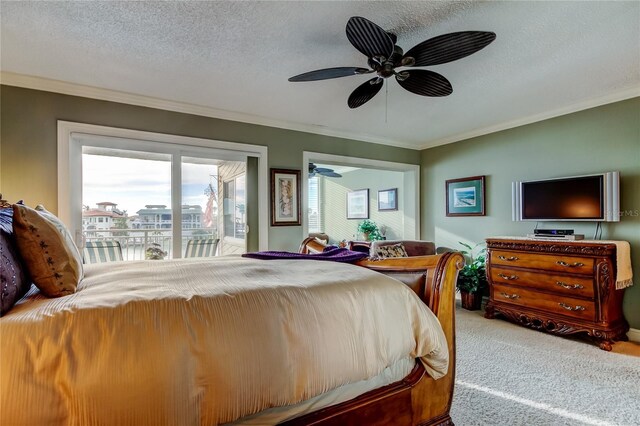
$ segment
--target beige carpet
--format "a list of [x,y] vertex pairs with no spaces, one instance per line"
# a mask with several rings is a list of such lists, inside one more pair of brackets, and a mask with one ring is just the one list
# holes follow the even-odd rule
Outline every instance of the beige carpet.
[[[640,357],[603,351],[596,346],[580,340],[563,338],[527,329],[499,319],[485,320],[481,311],[472,312],[457,309],[457,376],[451,415],[456,426],[481,425],[529,426],[537,425],[640,425]],[[636,344],[628,343],[616,349],[631,353],[638,349]]]

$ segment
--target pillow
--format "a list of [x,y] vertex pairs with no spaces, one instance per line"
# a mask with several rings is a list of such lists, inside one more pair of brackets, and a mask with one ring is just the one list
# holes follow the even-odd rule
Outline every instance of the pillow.
[[10,208],[0,208],[0,316],[5,315],[15,304],[30,289],[31,283],[26,274],[17,250],[15,238],[12,227],[12,220],[13,210]]
[[70,248],[74,256],[80,265],[80,281],[83,277],[83,259],[81,254],[75,243],[74,239],[71,233],[61,220],[51,212],[47,211],[43,205],[40,204],[36,206],[35,210],[42,216],[55,226],[62,235],[64,237],[66,245]]
[[409,257],[403,244],[399,243],[397,244],[380,246],[376,248],[375,257],[379,259],[392,258],[405,257]]
[[34,283],[46,296],[53,297],[63,296],[74,293],[82,277],[82,263],[80,255],[69,232],[59,219],[39,205],[40,212],[23,205],[15,204],[13,208],[13,227],[18,248],[25,266]]

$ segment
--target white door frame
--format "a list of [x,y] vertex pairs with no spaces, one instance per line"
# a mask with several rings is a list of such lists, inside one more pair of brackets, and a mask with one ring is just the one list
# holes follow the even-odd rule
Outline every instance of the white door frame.
[[[269,209],[268,204],[268,162],[266,146],[230,142],[119,128],[58,120],[58,216],[72,231],[77,238],[82,229],[81,221],[82,171],[82,143],[78,136],[85,135],[111,138],[104,141],[114,142],[112,138],[126,139],[127,146],[134,146],[138,143],[149,142],[157,143],[163,152],[181,153],[186,152],[192,153],[206,147],[208,154],[214,153],[222,159],[258,157],[258,174],[259,250],[268,250]],[[173,167],[172,178],[179,177],[179,168]],[[177,199],[179,204],[179,194]]]
[[[404,220],[404,234],[406,238],[420,239],[420,166],[418,165],[377,160],[354,157],[349,157],[338,155],[305,151],[303,152],[302,195],[302,216],[303,238],[308,235],[308,179],[309,181],[308,172],[309,163],[313,162],[317,162],[365,168],[371,168],[385,170],[402,172],[404,175],[404,190],[405,196],[402,197],[402,207],[405,212],[413,212],[413,221],[409,220]],[[415,193],[415,197],[408,196]]]

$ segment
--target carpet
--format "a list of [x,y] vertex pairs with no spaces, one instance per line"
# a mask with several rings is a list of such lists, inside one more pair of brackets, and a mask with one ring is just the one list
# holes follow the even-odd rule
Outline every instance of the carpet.
[[481,311],[470,312],[459,308],[456,312],[457,351],[456,382],[451,412],[452,419],[457,426],[482,425],[554,425],[640,425],[640,358],[601,350],[589,342],[559,337],[521,327],[500,319],[489,320],[484,318]]

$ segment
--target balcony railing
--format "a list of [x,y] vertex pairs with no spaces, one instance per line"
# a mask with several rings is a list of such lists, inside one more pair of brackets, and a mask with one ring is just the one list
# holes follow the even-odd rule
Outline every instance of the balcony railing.
[[[154,244],[158,244],[163,251],[167,252],[165,259],[173,258],[173,250],[172,243],[173,237],[171,228],[165,228],[161,229],[127,229],[89,230],[83,231],[83,237],[85,241],[115,241],[119,242],[122,248],[122,252],[124,260],[145,260],[145,250]],[[198,239],[217,238],[217,230],[209,228],[190,228],[182,230],[182,256],[190,239]]]

